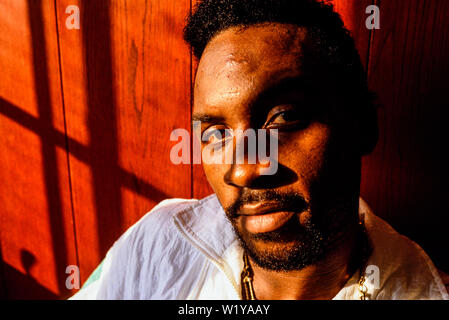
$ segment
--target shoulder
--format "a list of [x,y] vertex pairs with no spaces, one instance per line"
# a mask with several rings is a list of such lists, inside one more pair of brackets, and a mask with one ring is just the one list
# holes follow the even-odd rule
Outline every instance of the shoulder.
[[446,291],[436,268],[430,258],[422,248],[416,243],[410,239],[394,230],[388,223],[377,216],[369,210],[366,210],[365,217],[365,222],[368,234],[373,247],[373,251],[368,263],[378,267],[380,279],[378,287],[373,289],[374,297],[378,299],[449,299],[449,297]]
[[441,270],[438,270],[438,272],[442,280],[444,285],[445,285],[446,289],[448,292],[449,294],[449,274],[446,273]]
[[197,208],[201,209],[202,200],[190,199],[169,199],[161,202],[129,228],[112,246],[101,264],[74,298],[87,299],[139,299],[164,298],[162,289],[167,289],[166,292],[174,292],[164,286],[164,279],[173,279],[182,276],[183,260],[190,258],[191,265],[195,266],[195,259],[198,260],[197,253],[193,251],[190,245],[181,235],[174,222],[174,217]]
[[172,231],[173,219],[176,215],[184,211],[187,211],[199,205],[200,200],[192,199],[168,199],[161,202],[150,211],[143,216],[133,225],[119,238],[118,242],[122,241],[126,242],[138,240],[150,240],[155,238],[154,233],[164,233],[168,231]]
[[186,211],[200,202],[194,199],[190,200],[186,199],[169,199],[161,202],[150,211],[143,216],[123,234],[120,237],[113,245],[110,250],[117,254],[120,253],[121,256],[126,256],[128,253],[137,254],[154,249],[153,247],[159,243],[163,243],[167,244],[167,241],[174,242],[179,238],[173,236],[177,233],[173,223],[173,218],[182,211]]

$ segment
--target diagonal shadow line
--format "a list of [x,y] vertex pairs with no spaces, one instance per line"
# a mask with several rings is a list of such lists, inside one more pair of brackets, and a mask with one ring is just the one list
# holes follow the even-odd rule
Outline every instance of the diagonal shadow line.
[[[66,136],[53,128],[53,113],[51,103],[42,7],[40,1],[28,1],[28,14],[32,38],[34,77],[37,99],[39,118],[33,117],[0,97],[0,112],[41,136],[44,168],[45,184],[49,208],[49,216],[58,286],[60,292],[65,292],[65,267],[67,263],[63,211],[59,191],[61,187],[58,171],[53,169],[57,167],[56,146],[60,147],[91,166],[94,179],[94,192],[98,222],[114,220],[111,228],[98,223],[98,241],[103,255],[117,234],[117,225],[120,230],[122,224],[122,212],[120,186],[123,185],[150,199],[159,201],[169,196],[135,175],[124,170],[118,166],[116,111],[112,81],[111,44],[109,32],[109,4],[86,2],[84,13],[96,18],[83,19],[83,32],[84,52],[87,76],[88,107],[90,111],[88,118],[89,130],[93,141],[91,146],[87,147],[70,138],[66,141]],[[110,112],[103,113],[97,109],[97,105],[110,106]],[[92,151],[104,153],[106,160],[92,155]],[[97,48],[100,43],[105,44],[102,48]],[[104,194],[113,195],[105,199]],[[108,190],[104,191],[106,185]]]
[[54,133],[50,128],[52,127],[53,115],[52,105],[50,95],[49,80],[46,49],[47,49],[45,35],[43,16],[42,2],[29,0],[28,3],[28,16],[31,34],[31,39],[34,74],[34,82],[38,108],[39,118],[45,129],[42,132],[41,138],[42,144],[41,150],[44,164],[45,187],[47,196],[50,227],[53,250],[55,259],[54,263],[56,272],[57,285],[59,293],[66,292],[65,283],[65,268],[67,264],[66,247],[66,241],[64,229],[64,219],[61,199],[59,191],[61,187],[60,184],[59,171],[54,169],[58,166],[55,145],[47,142],[47,139],[53,140]]
[[[57,130],[56,131],[52,125],[50,128],[39,119],[22,110],[18,107],[4,99],[0,97],[0,114],[19,124],[42,137],[42,132],[52,130],[52,134],[46,138],[46,144],[53,144],[61,148],[66,148],[65,135]],[[165,199],[170,197],[169,195],[150,184],[148,182],[132,173],[120,167],[119,169],[119,176],[122,186],[127,188],[148,199],[156,201]],[[69,144],[70,148],[69,153],[78,160],[87,164],[90,159],[90,149],[72,138],[68,137]]]
[[56,294],[43,286],[38,281],[28,274],[25,274],[17,269],[13,266],[5,262],[3,263],[5,272],[8,274],[8,279],[14,283],[14,288],[12,288],[6,293],[10,294],[6,296],[5,295],[4,300],[56,300],[62,298]]

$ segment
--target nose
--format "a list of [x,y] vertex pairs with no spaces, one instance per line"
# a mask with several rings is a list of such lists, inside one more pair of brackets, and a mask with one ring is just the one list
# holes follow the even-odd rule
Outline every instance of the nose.
[[259,172],[258,164],[250,164],[244,163],[246,164],[232,164],[230,168],[226,173],[224,177],[224,180],[226,184],[241,188],[245,187],[252,188],[256,188],[256,185],[260,185],[260,181],[262,177]]
[[278,162],[278,169],[274,175],[261,174],[265,172],[265,165],[260,164],[233,164],[224,176],[224,182],[229,185],[237,188],[260,189],[268,189],[279,188],[294,183],[298,180],[298,175],[292,170]]
[[259,142],[254,139],[252,140],[243,135],[237,134],[234,136],[233,153],[233,160],[231,165],[225,174],[224,179],[226,184],[241,188],[245,187],[250,188],[268,188],[271,186],[270,179],[271,174],[268,173],[272,161],[278,161],[270,158],[270,162],[264,161],[260,161],[258,152]]

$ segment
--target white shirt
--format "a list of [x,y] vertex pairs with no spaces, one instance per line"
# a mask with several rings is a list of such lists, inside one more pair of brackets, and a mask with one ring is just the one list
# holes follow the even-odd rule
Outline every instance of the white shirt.
[[[216,196],[212,195],[201,200],[170,199],[160,203],[125,232],[114,244],[101,264],[94,272],[80,291],[70,299],[209,299],[214,300],[241,299],[240,276],[243,267],[242,250],[230,223]],[[425,252],[417,244],[393,230],[386,222],[373,214],[364,201],[360,199],[359,214],[364,217],[366,229],[373,251],[367,262],[371,276],[365,283],[368,289],[368,298],[373,299],[440,299],[449,300],[449,296],[435,266]],[[356,272],[353,276],[333,299],[342,300],[359,299],[358,282],[360,273]]]

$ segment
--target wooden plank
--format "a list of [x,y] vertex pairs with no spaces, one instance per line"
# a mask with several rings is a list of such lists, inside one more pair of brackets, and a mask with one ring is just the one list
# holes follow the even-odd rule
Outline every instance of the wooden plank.
[[447,124],[449,100],[447,93],[449,89],[448,75],[449,69],[449,2],[443,0],[427,1],[412,0],[408,1],[382,1],[380,5],[381,21],[381,28],[375,32],[371,48],[370,75],[370,87],[377,92],[382,106],[379,111],[380,137],[378,145],[374,153],[365,159],[362,192],[376,213],[391,222],[393,226],[416,241],[425,248],[441,269],[449,270],[448,243],[446,231],[449,220],[449,205],[447,201],[449,172],[447,164],[449,159],[444,149],[447,144]]
[[77,264],[73,230],[62,102],[59,73],[57,36],[53,2],[45,1],[5,0],[0,3],[0,68],[2,72],[0,79],[0,130],[1,134],[0,163],[0,217],[2,262],[5,275],[5,283],[8,299],[47,298],[64,297],[71,293],[65,288],[66,266],[70,264]]
[[[176,128],[190,129],[190,59],[189,52],[182,39],[183,20],[190,7],[189,0],[175,2],[142,0],[136,1],[75,1],[64,0],[58,2],[58,24],[60,28],[61,59],[70,153],[70,170],[73,181],[74,208],[77,225],[77,237],[82,280],[86,278],[103,257],[107,250],[123,231],[161,200],[176,197],[191,198],[191,165],[175,166],[170,161],[170,149],[174,144],[169,140],[171,131]],[[70,30],[64,28],[66,16],[65,7],[73,4],[78,5],[81,11],[81,30]]]

